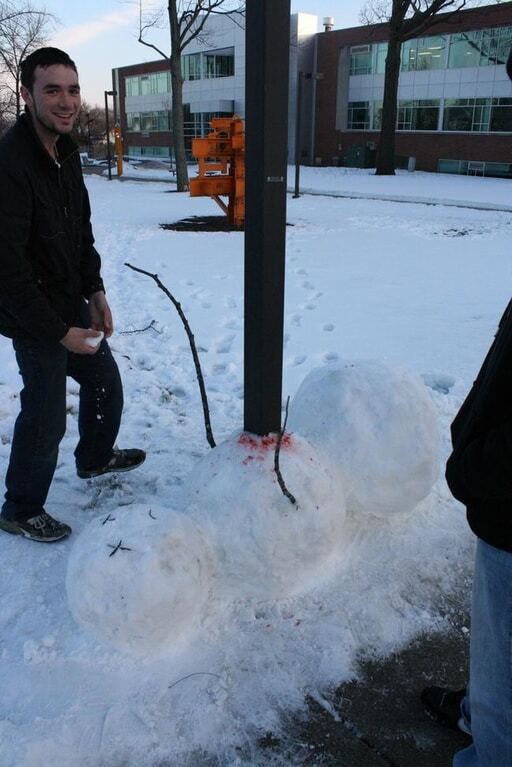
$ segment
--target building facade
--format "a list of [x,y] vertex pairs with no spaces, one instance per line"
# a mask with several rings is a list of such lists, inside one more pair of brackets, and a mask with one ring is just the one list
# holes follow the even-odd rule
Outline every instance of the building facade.
[[[214,117],[237,115],[245,117],[245,29],[238,17],[212,15],[207,22],[200,41],[195,40],[187,47],[182,59],[186,143],[189,150],[192,137],[205,135],[209,129],[209,121]],[[113,88],[117,92],[116,111],[120,122],[126,155],[134,157],[172,157],[171,96],[169,62],[161,59],[154,61],[113,69]],[[300,67],[312,67],[312,45],[317,29],[317,17],[307,14],[295,14],[291,17],[289,129],[289,146],[293,148],[295,140],[295,108],[297,73]],[[305,129],[311,131],[311,125]]]
[[[403,44],[398,99],[396,152],[404,161],[414,157],[416,169],[512,177],[512,85],[504,68],[512,45],[512,2],[441,15],[437,23],[422,35]],[[365,163],[372,164],[379,142],[388,29],[386,23],[318,34],[315,71],[325,76],[317,83],[314,130],[314,163],[326,165]]]
[[[421,170],[512,177],[512,85],[504,68],[512,43],[512,1],[438,16],[435,24],[422,35],[403,43],[398,98],[396,149],[399,163],[410,164]],[[298,148],[302,164],[331,165],[374,165],[379,143],[388,30],[387,23],[334,30],[317,33],[317,16],[299,13],[291,17],[288,135],[289,161],[295,158],[298,83],[301,72],[300,138]],[[187,146],[193,137],[206,135],[212,116],[245,115],[245,30],[238,20],[223,16],[211,16],[207,23],[203,42],[193,41],[182,58]],[[172,156],[171,105],[169,64],[163,59],[113,70],[113,85],[118,94],[116,105],[121,124],[126,154],[135,157]]]

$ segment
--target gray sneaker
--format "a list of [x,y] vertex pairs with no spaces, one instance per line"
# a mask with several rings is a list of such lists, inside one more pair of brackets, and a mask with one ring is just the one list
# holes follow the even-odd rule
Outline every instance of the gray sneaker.
[[52,517],[43,510],[42,513],[29,519],[24,521],[14,520],[8,520],[0,516],[0,528],[6,532],[17,535],[21,535],[31,540],[42,542],[54,542],[64,538],[70,535],[72,531],[68,525],[57,520]]

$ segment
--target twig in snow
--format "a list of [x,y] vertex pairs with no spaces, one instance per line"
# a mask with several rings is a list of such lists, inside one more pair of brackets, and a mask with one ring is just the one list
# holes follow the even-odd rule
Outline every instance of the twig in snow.
[[221,678],[220,675],[210,672],[194,672],[192,673],[187,675],[179,679],[170,685],[169,685],[168,689],[172,689],[175,686],[181,682],[198,675],[207,675],[215,677],[219,679]]
[[297,507],[297,502],[295,497],[288,491],[280,470],[279,459],[282,440],[285,432],[288,415],[289,402],[290,398],[288,395],[286,406],[284,423],[277,440],[274,458],[274,468],[278,481],[280,487],[284,495],[290,500],[291,504]]
[[110,552],[109,557],[112,557],[116,552],[120,550],[125,551],[132,551],[132,549],[128,547],[124,546],[122,546],[122,540],[120,540],[117,545],[108,544],[108,547],[112,549],[111,554]]
[[174,305],[181,319],[188,337],[194,362],[197,377],[201,395],[207,440],[211,448],[216,447],[211,427],[209,409],[204,380],[195,343],[194,337],[180,304],[160,280],[157,274],[154,274],[125,262],[125,265],[132,270],[150,277],[154,280],[160,289],[164,292]]
[[150,508],[148,513],[150,518],[154,520],[158,519],[152,514],[152,510]]
[[109,521],[115,521],[115,518],[111,517],[110,513],[109,513],[106,518],[102,521],[102,525],[104,525]]
[[118,335],[125,335],[132,334],[143,333],[149,330],[153,330],[155,333],[159,334],[163,333],[155,328],[156,320],[153,319],[150,324],[143,328],[130,330],[120,331]]

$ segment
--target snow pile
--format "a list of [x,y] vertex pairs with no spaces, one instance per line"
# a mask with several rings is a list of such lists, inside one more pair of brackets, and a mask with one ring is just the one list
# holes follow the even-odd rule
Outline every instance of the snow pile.
[[76,621],[103,639],[109,640],[114,644],[138,652],[175,647],[187,639],[199,622],[208,593],[213,567],[207,542],[192,520],[164,507],[137,505],[127,514],[121,509],[104,517],[97,517],[88,524],[74,543],[69,560],[66,582],[69,604]]
[[405,370],[376,361],[359,361],[330,366],[312,370],[299,388],[290,408],[290,427],[303,435],[314,445],[328,454],[335,462],[346,489],[347,509],[352,512],[380,516],[409,511],[430,493],[438,475],[440,438],[437,418],[432,400],[421,380]]
[[244,433],[237,433],[208,454],[194,467],[187,490],[191,501],[188,512],[204,530],[216,549],[222,581],[221,592],[233,598],[277,599],[304,593],[328,574],[343,550],[345,508],[343,486],[328,460],[298,435],[284,435],[280,451],[280,467],[286,486],[298,501],[295,507],[279,487],[274,467],[276,436],[258,437]]

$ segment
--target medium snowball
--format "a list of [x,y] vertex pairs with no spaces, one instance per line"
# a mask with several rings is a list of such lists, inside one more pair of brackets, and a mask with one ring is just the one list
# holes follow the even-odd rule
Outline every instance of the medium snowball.
[[347,510],[381,516],[394,512],[410,511],[429,494],[437,477],[439,462],[439,430],[433,403],[422,380],[406,371],[375,361],[356,361],[314,369],[303,381],[290,407],[290,428],[304,436],[319,450],[325,451],[335,462],[345,485]]
[[166,647],[170,649],[196,628],[206,601],[213,568],[210,550],[202,534],[190,519],[172,510],[146,505],[120,508],[115,512],[93,520],[77,538],[70,555],[66,583],[69,605],[76,620],[101,638],[137,651],[143,651]]
[[191,504],[188,511],[205,530],[215,547],[224,592],[232,598],[254,597],[265,600],[293,595],[309,588],[328,573],[343,550],[343,525],[345,514],[345,503],[342,483],[325,459],[301,437],[286,435],[281,446],[280,459],[281,472],[288,489],[296,498],[298,506],[293,506],[280,489],[274,469],[275,435],[264,437],[238,433],[210,452],[196,465],[189,481]]

